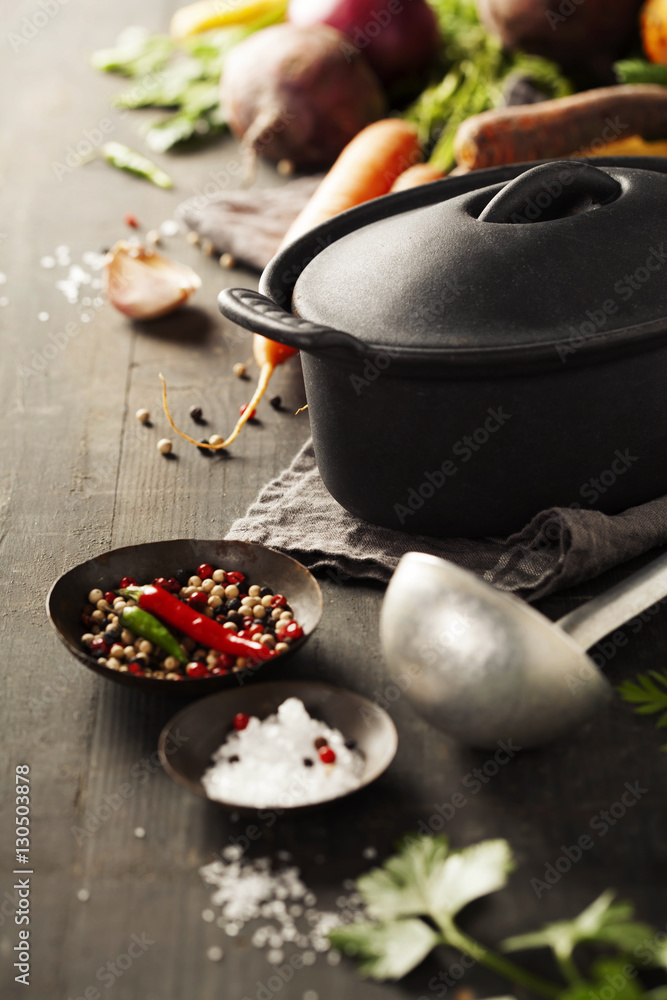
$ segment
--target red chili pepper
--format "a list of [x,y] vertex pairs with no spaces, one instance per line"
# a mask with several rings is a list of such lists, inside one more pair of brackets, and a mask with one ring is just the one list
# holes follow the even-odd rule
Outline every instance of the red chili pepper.
[[133,213],[128,212],[123,215],[123,220],[125,224],[133,228],[139,228],[139,223],[136,217]]
[[276,654],[259,642],[241,638],[218,623],[190,607],[174,595],[163,589],[150,585],[142,587],[122,589],[122,596],[131,597],[138,601],[139,607],[156,615],[166,623],[174,627],[203,645],[234,656],[250,658],[257,660],[268,660]]

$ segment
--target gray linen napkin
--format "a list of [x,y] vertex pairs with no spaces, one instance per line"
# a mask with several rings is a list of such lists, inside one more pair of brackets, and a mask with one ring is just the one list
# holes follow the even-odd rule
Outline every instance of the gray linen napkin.
[[227,537],[260,543],[291,553],[313,571],[322,571],[339,583],[356,577],[388,582],[401,556],[408,551],[420,551],[444,557],[476,573],[502,591],[510,591],[529,600],[537,600],[555,591],[592,578],[667,541],[667,495],[612,517],[593,510],[554,508],[541,512],[521,531],[505,539],[493,538],[470,539],[462,538],[437,539],[374,526],[348,513],[328,494],[317,469],[310,439],[283,473],[264,488],[244,516],[233,523]]

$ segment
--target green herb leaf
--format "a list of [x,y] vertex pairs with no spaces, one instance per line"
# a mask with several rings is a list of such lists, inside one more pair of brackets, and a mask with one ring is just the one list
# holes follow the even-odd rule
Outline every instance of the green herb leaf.
[[90,60],[93,68],[106,72],[114,72],[129,76],[141,76],[152,73],[162,68],[175,50],[175,45],[171,38],[161,35],[150,35],[145,28],[134,26],[124,30],[118,38],[115,47],[94,53]]
[[440,941],[439,935],[420,919],[402,919],[393,921],[373,923],[365,922],[354,923],[335,928],[328,935],[333,945],[344,953],[361,961],[360,972],[367,977],[380,980],[401,978],[422,962],[435,945]]
[[470,116],[498,106],[502,103],[504,86],[509,77],[522,76],[528,78],[549,98],[565,96],[574,90],[558,65],[544,58],[517,52],[507,53],[497,38],[486,31],[479,21],[474,0],[429,0],[439,21],[443,41],[441,59],[442,81],[427,88],[407,110],[404,116],[418,127],[422,143],[426,144],[436,139],[429,161],[446,172],[454,166],[454,138],[459,125]]
[[[658,728],[667,728],[667,672],[652,670],[645,674],[639,674],[634,682],[629,680],[623,682],[617,689],[625,701],[635,705],[634,711],[638,714],[645,715],[664,713],[655,721]],[[667,752],[667,744],[660,749]]]
[[606,957],[596,960],[591,969],[591,981],[580,981],[562,993],[559,1000],[591,1000],[591,997],[599,997],[602,993],[606,996],[611,986],[614,996],[614,1000],[644,1000],[647,996],[637,978],[629,978],[626,973],[628,963],[624,959]]
[[510,938],[502,943],[501,948],[505,952],[549,947],[559,961],[569,962],[577,944],[584,942],[595,942],[613,945],[623,953],[629,953],[652,938],[653,932],[649,925],[633,920],[633,906],[627,903],[613,904],[614,892],[607,890],[577,917],[569,921],[561,921],[546,925],[542,930]]
[[446,836],[407,838],[401,851],[386,862],[383,867],[361,877],[357,884],[370,916],[379,919],[389,919],[403,916],[430,915],[440,922],[448,922],[471,901],[503,887],[512,868],[511,852],[505,840],[486,841],[459,851],[451,851]]
[[652,63],[646,60],[636,58],[618,61],[614,65],[614,70],[619,83],[624,84],[656,84],[667,85],[667,67],[661,64]]
[[173,187],[173,181],[165,172],[149,159],[141,154],[122,143],[113,141],[104,144],[100,151],[103,158],[114,167],[126,171],[150,181],[161,188],[169,188]]

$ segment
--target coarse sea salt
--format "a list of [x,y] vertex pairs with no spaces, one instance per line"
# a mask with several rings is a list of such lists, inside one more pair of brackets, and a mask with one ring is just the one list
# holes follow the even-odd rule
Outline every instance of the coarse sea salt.
[[[311,717],[302,702],[296,698],[288,698],[278,709],[277,713],[262,720],[253,716],[245,729],[231,734],[213,756],[214,765],[203,774],[202,783],[210,799],[261,808],[274,807],[285,808],[325,801],[346,793],[358,787],[364,768],[364,758],[358,750],[348,748],[342,733]],[[336,755],[335,763],[323,764],[313,743],[319,738],[323,738]]]
[[[218,859],[199,869],[204,882],[213,889],[209,904],[219,909],[220,915],[215,923],[230,937],[237,937],[249,923],[255,923],[248,930],[252,947],[265,950],[269,964],[275,964],[278,952],[287,958],[298,951],[304,966],[315,965],[318,954],[326,955],[327,963],[334,965],[340,961],[340,953],[331,948],[327,933],[335,927],[352,922],[362,916],[363,908],[357,900],[353,904],[348,896],[337,896],[335,910],[312,909],[308,920],[299,904],[275,910],[275,906],[285,894],[290,900],[303,899],[307,896],[316,901],[315,895],[304,885],[297,866],[283,866],[274,871],[270,858],[224,861],[224,850]],[[274,922],[257,925],[257,921],[266,921],[270,912]],[[210,920],[210,911],[206,910],[201,915],[206,921]]]

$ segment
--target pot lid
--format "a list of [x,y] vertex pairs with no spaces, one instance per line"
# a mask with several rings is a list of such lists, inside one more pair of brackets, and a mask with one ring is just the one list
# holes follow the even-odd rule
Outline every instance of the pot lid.
[[[509,182],[483,186],[452,198],[445,180],[432,184],[427,205],[421,188],[382,198],[348,212],[342,233],[337,219],[316,229],[318,245],[305,267],[290,261],[290,246],[271,264],[262,281],[266,287],[286,263],[301,271],[293,287],[292,311],[307,322],[347,333],[363,343],[397,348],[402,353],[465,352],[547,348],[576,349],[582,341],[614,339],[613,334],[646,325],[653,329],[667,314],[665,212],[667,204],[667,176],[655,170],[595,165],[581,161],[553,161],[526,169]],[[292,245],[302,263],[309,236]],[[434,200],[436,187],[443,195]]]

